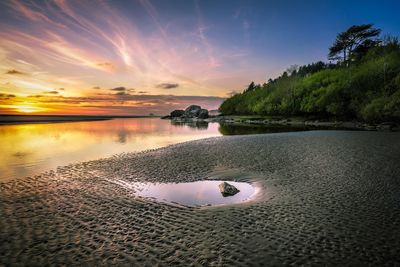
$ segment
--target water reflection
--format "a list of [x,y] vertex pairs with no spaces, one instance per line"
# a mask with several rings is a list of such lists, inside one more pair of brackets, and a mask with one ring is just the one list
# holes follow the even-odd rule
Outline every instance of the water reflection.
[[171,125],[179,127],[188,127],[200,130],[207,130],[210,123],[211,124],[218,124],[219,126],[218,130],[220,134],[225,135],[241,135],[258,134],[269,133],[290,132],[301,131],[314,130],[317,128],[309,126],[275,125],[253,124],[241,124],[219,123],[211,123],[203,121],[175,121],[171,120]]
[[207,130],[208,128],[209,123],[204,121],[201,121],[185,122],[171,120],[171,124],[175,126],[180,126],[184,127],[186,126],[192,128],[194,128],[200,130]]
[[256,188],[252,185],[248,183],[238,182],[233,182],[229,181],[229,183],[240,190],[237,194],[225,197],[222,195],[218,186],[225,181],[209,180],[183,183],[159,183],[155,184],[149,183],[138,183],[133,186],[135,189],[137,195],[148,198],[153,198],[158,201],[164,202],[175,203],[188,206],[197,206],[218,205],[240,203],[250,200],[256,193]]
[[128,132],[123,129],[119,131],[118,134],[118,140],[116,140],[120,143],[125,144],[127,142]]
[[198,139],[223,135],[252,134],[305,130],[305,128],[263,126],[257,125],[235,125],[201,122],[179,122],[154,118],[128,118],[102,121],[84,121],[80,122],[7,125],[0,125],[0,180],[6,180],[38,174],[44,171],[75,162],[92,160],[124,152],[134,152],[163,147],[173,144]]
[[130,119],[117,119],[102,121],[94,121],[59,123],[4,125],[0,126],[0,181],[38,174],[44,171],[75,162],[91,160],[124,152],[133,152],[162,147],[181,142],[221,135],[218,130],[218,124],[210,124],[205,130],[204,126],[198,128],[187,125],[175,126],[168,121],[155,118],[134,118]]
[[273,125],[268,125],[246,124],[221,124],[218,130],[223,135],[241,135],[256,134],[269,133],[290,132],[311,130],[311,128],[303,126],[295,126]]

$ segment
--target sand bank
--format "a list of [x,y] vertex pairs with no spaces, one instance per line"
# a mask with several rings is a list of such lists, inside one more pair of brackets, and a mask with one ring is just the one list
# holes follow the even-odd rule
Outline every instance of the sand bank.
[[[291,265],[394,265],[400,261],[400,134],[387,132],[310,131],[306,132],[209,138],[136,154],[124,154],[110,158],[61,167],[57,171],[0,184],[0,265],[110,265],[155,266],[180,266],[203,265],[218,266]],[[212,208],[201,208],[170,205],[135,197],[131,189],[109,181],[115,179],[131,182],[186,182],[204,179],[217,179],[247,181],[258,177],[266,194],[255,201],[250,203]]]

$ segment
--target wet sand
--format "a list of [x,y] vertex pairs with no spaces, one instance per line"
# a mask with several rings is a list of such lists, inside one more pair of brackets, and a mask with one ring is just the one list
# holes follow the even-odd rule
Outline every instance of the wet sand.
[[[0,183],[0,265],[12,266],[25,265],[33,266],[64,265],[192,266],[201,265],[211,266],[342,265],[358,265],[392,266],[400,263],[400,133],[329,131],[306,132],[220,137],[184,143],[141,153],[120,155],[110,158],[61,167],[57,171],[13,181]],[[244,181],[256,179],[264,193],[255,201],[244,204],[205,208],[187,207],[156,202],[134,196],[132,189],[113,183],[112,179],[129,182],[187,182],[205,179],[218,179]]]

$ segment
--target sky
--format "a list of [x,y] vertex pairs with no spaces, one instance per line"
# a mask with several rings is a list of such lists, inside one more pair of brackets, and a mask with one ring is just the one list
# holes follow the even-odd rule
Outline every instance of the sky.
[[338,33],[355,24],[372,23],[386,34],[400,36],[400,1],[310,0],[297,1],[281,0],[242,1],[236,0],[107,0],[53,0],[49,1],[3,0],[0,5],[0,114],[60,114],[83,115],[145,115],[152,113],[159,115],[167,114],[174,109],[182,109],[191,104],[197,104],[208,109],[217,109],[221,102],[233,93],[242,91],[251,81],[261,83],[278,76],[289,66],[306,64],[320,60],[327,61],[328,49]]

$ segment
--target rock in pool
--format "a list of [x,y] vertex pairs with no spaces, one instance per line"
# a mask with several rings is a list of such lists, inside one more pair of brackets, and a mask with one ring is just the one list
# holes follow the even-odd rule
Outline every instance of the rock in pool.
[[236,188],[236,187],[226,182],[222,182],[224,183],[219,184],[219,188],[221,193],[224,197],[228,196],[232,196],[240,192],[240,190]]

